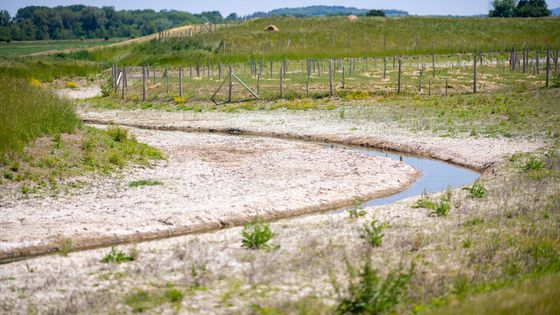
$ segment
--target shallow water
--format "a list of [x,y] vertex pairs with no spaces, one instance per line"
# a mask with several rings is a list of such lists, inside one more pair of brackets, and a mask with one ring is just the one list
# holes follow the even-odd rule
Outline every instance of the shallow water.
[[456,188],[468,185],[474,182],[480,177],[480,173],[463,167],[437,160],[415,156],[406,155],[398,153],[375,150],[368,149],[329,145],[329,148],[340,150],[349,150],[369,155],[384,157],[402,161],[422,172],[422,174],[409,188],[402,192],[386,197],[373,199],[362,203],[361,207],[367,207],[385,205],[410,197],[421,195],[424,192],[430,194],[444,191],[449,188]]

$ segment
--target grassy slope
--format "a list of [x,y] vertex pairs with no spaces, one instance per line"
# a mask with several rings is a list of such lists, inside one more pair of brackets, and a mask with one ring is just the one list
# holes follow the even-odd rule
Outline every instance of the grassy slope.
[[[115,47],[97,50],[94,54],[94,60],[111,60],[117,62],[136,65],[144,63],[157,64],[177,64],[219,58],[224,62],[245,61],[252,58],[277,59],[284,58],[295,59],[319,57],[350,57],[406,55],[440,53],[507,50],[513,47],[521,48],[526,42],[532,48],[544,48],[548,44],[552,47],[560,47],[560,18],[534,19],[443,18],[410,17],[406,18],[362,18],[356,22],[348,22],[344,17],[299,18],[276,17],[250,21],[234,27],[221,29],[213,33],[200,35],[182,40],[171,40],[165,43],[150,42],[132,47]],[[274,33],[263,32],[264,27],[270,24],[277,25],[281,31]]]
[[0,110],[3,114],[0,118],[0,185],[5,182],[19,182],[23,193],[28,193],[34,188],[40,188],[49,185],[54,188],[58,179],[82,174],[89,171],[105,174],[125,166],[130,162],[143,165],[149,165],[149,161],[163,158],[161,152],[137,141],[123,130],[117,128],[106,131],[83,127],[71,102],[60,98],[32,82],[2,75],[0,79]]
[[9,152],[14,152],[21,151],[26,144],[39,136],[73,132],[79,126],[79,120],[71,103],[60,99],[53,94],[36,86],[33,86],[24,80],[16,79],[2,75],[0,78],[0,111],[3,113],[0,116],[0,158]]
[[555,274],[537,279],[532,279],[520,284],[507,288],[500,289],[492,292],[475,296],[458,303],[453,303],[446,307],[432,312],[433,315],[456,314],[505,314],[539,314],[544,315],[551,314],[560,314],[560,288],[558,285],[560,282],[560,274]]

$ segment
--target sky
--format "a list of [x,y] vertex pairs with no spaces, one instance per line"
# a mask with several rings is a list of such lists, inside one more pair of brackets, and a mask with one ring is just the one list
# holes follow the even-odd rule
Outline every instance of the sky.
[[[234,12],[240,15],[246,15],[258,11],[269,11],[276,8],[291,7],[298,7],[312,5],[338,5],[372,9],[376,8],[387,9],[398,9],[407,11],[411,14],[418,15],[467,15],[486,14],[489,9],[491,0],[421,0],[340,0],[336,1],[324,0],[292,0],[288,1],[268,0],[239,1],[225,0],[210,0],[206,1],[194,0],[118,0],[81,0],[77,1],[65,0],[0,0],[0,9],[9,11],[14,16],[19,8],[31,5],[54,6],[76,4],[83,4],[97,6],[113,6],[117,9],[152,9],[156,10],[167,9],[172,9],[196,13],[217,10],[224,16]],[[550,9],[560,7],[560,0],[547,0]]]

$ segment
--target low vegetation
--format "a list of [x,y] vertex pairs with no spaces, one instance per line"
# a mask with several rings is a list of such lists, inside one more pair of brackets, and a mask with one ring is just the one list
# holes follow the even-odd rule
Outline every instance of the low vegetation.
[[137,252],[133,247],[133,249],[130,254],[125,253],[124,251],[120,250],[113,246],[108,254],[105,255],[101,261],[104,263],[116,263],[118,264],[126,262],[135,260],[137,257]]
[[246,224],[241,232],[242,240],[242,247],[253,250],[266,249],[272,248],[268,243],[274,235],[270,229],[269,224],[265,223],[259,219],[249,224]]
[[128,187],[134,188],[136,187],[151,186],[155,186],[162,185],[164,184],[160,181],[156,180],[151,180],[147,179],[149,180],[143,180],[133,181],[128,184]]
[[381,246],[384,235],[383,231],[391,226],[385,223],[381,223],[374,219],[368,224],[364,224],[360,237],[366,241],[370,245],[373,247],[377,247]]
[[39,87],[34,86],[24,79],[15,79],[2,73],[0,80],[0,116],[0,163],[6,163],[9,155],[20,153],[27,144],[39,137],[55,135],[61,133],[71,133],[81,124],[70,101],[62,100],[53,94]]

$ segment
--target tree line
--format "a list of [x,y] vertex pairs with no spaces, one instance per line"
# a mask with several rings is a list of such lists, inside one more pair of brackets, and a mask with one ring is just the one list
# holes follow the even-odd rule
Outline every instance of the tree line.
[[492,8],[489,13],[489,17],[540,17],[551,16],[551,11],[547,9],[549,8],[545,0],[494,0],[492,3]]
[[30,6],[19,9],[13,18],[6,10],[0,11],[0,40],[4,41],[17,40],[44,40],[93,38],[134,37],[142,36],[186,24],[211,22],[218,23],[224,21],[219,11],[205,12],[198,14],[172,10],[162,10],[158,12],[151,10],[117,10],[113,7],[97,7],[81,5],[72,5],[70,6],[59,6],[51,8],[42,6]]

